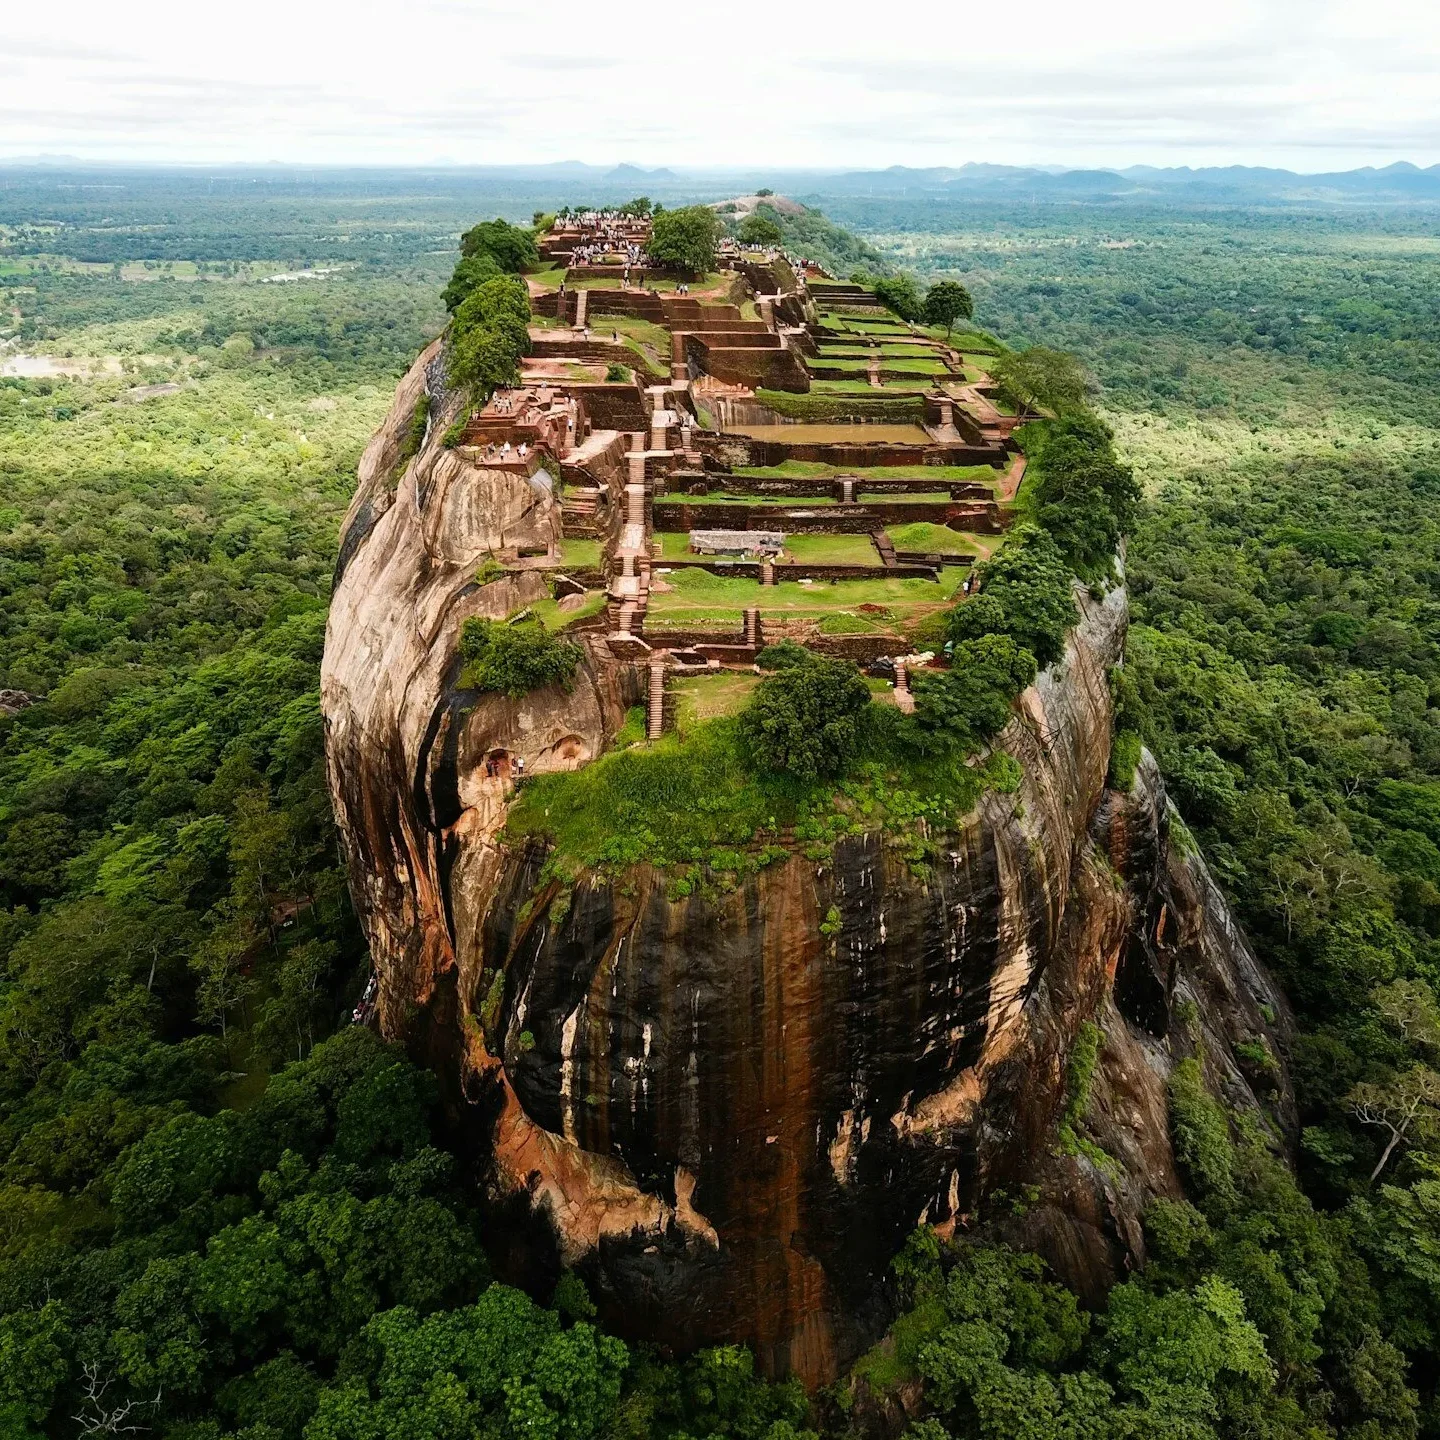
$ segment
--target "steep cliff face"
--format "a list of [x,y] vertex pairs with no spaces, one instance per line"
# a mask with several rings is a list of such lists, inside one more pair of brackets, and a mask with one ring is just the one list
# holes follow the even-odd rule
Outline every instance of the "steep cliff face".
[[[1121,589],[1098,601],[1076,589],[1078,622],[1064,657],[1025,692],[998,744],[1022,765],[1016,793],[989,792],[958,831],[938,838],[939,862],[918,873],[873,834],[846,841],[823,863],[792,855],[726,895],[669,900],[663,877],[646,869],[582,880],[568,893],[540,883],[544,852],[500,844],[505,792],[483,762],[497,751],[526,756],[529,772],[581,764],[604,748],[637,694],[632,673],[593,653],[571,692],[538,691],[519,703],[458,693],[452,655],[465,614],[501,614],[532,597],[533,576],[473,585],[474,562],[519,529],[539,537],[557,522],[554,502],[503,473],[478,471],[429,442],[409,464],[377,519],[373,478],[415,405],[403,387],[352,510],[327,644],[323,686],[332,779],[355,892],[381,978],[381,1026],[436,1064],[474,1135],[477,1177],[541,1247],[585,1273],[613,1325],[681,1347],[723,1339],[752,1343],[768,1370],[828,1379],[883,1328],[885,1267],[916,1223],[964,1227],[996,1187],[1034,1186],[1033,1202],[1012,1228],[1085,1292],[1096,1292],[1144,1253],[1139,1214],[1149,1196],[1179,1193],[1166,1122],[1166,1079],[1177,1058],[1198,1048],[1231,1102],[1262,1110],[1280,1135],[1289,1123],[1284,1083],[1258,1099],[1231,1056],[1238,1040],[1263,1038],[1277,1050],[1284,1011],[1197,857],[1174,844],[1161,780],[1147,759],[1128,795],[1106,790],[1112,718],[1106,672],[1121,656],[1127,611]],[[1087,1021],[1099,1028],[1094,1080],[1075,1097],[1070,1060]]]

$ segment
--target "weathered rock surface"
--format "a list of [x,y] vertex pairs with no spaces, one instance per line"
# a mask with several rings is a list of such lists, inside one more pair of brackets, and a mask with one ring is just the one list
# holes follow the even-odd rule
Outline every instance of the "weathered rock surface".
[[[428,363],[422,356],[364,461],[331,615],[322,684],[332,782],[355,894],[379,971],[381,1027],[436,1066],[473,1138],[477,1178],[513,1222],[515,1266],[577,1265],[618,1329],[679,1347],[727,1339],[754,1343],[766,1368],[824,1380],[873,1339],[886,1321],[883,1274],[916,1223],[964,1227],[994,1188],[1035,1185],[1036,1200],[1013,1229],[1089,1295],[1143,1256],[1140,1213],[1148,1197],[1179,1193],[1166,1122],[1166,1078],[1200,1035],[1213,1082],[1285,1133],[1290,1101],[1282,1078],[1261,1104],[1231,1056],[1236,1042],[1262,1038],[1278,1052],[1285,1011],[1197,857],[1174,845],[1162,783],[1147,756],[1129,795],[1106,790],[1112,719],[1107,672],[1122,654],[1125,592],[1096,601],[1077,589],[1081,617],[1062,661],[1039,677],[999,741],[1024,771],[1015,794],[988,793],[923,876],[872,835],[844,842],[823,864],[792,855],[723,896],[668,899],[663,877],[643,868],[562,891],[540,882],[544,851],[499,845],[505,793],[485,759],[525,756],[527,773],[578,765],[601,751],[639,695],[638,676],[593,652],[572,689],[475,702],[456,690],[455,639],[466,614],[501,614],[540,592],[532,575],[476,587],[473,568],[488,550],[558,534],[558,505],[521,479],[467,465],[431,439],[387,489]],[[1056,1136],[1074,1043],[1089,1020],[1101,1029],[1100,1058],[1072,1155]]]

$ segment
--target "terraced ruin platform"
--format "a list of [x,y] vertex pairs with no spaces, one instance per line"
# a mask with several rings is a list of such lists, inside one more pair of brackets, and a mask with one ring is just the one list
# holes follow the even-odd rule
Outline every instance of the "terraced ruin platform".
[[543,618],[560,627],[600,631],[617,664],[646,666],[655,734],[669,675],[749,669],[763,646],[786,637],[824,653],[893,666],[919,649],[939,649],[945,611],[972,588],[972,567],[1003,543],[1018,479],[1015,422],[996,405],[982,336],[942,337],[899,320],[863,285],[831,278],[812,263],[781,251],[723,246],[719,270],[677,293],[682,282],[650,263],[647,220],[570,215],[541,241],[542,267],[528,277],[535,323],[522,386],[498,392],[468,423],[461,441],[488,464],[520,467],[534,484],[559,488],[565,543],[543,555],[503,556],[503,564],[553,571],[556,598]]

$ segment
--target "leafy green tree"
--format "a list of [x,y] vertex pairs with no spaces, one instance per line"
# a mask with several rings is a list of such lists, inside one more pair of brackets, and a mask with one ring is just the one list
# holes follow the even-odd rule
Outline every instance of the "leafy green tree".
[[957,645],[990,634],[1007,634],[1041,666],[1050,665],[1063,654],[1066,635],[1077,619],[1070,570],[1048,532],[1032,526],[1018,527],[1010,543],[976,571],[982,587],[978,596],[957,605],[950,614],[949,631]]
[[652,233],[646,249],[653,260],[693,278],[701,278],[715,268],[717,246],[723,232],[723,224],[716,213],[707,206],[691,206],[657,213],[652,223]]
[[7,1436],[30,1437],[42,1434],[41,1426],[50,1413],[57,1393],[69,1373],[73,1342],[60,1305],[52,1299],[32,1310],[14,1310],[0,1316],[0,1422]]
[[1134,524],[1141,491],[1130,467],[1120,462],[1114,453],[1111,433],[1105,424],[1088,411],[1072,411],[1035,433],[1032,485],[1036,520],[1048,531],[1078,574],[1092,579],[1109,573],[1121,538]]
[[1014,698],[1036,677],[1036,658],[1006,634],[990,634],[961,642],[954,649],[948,671],[919,670],[911,677],[916,706],[914,718],[920,729],[947,743],[971,750],[1001,730],[1011,717]]
[[974,312],[973,300],[967,288],[959,282],[942,280],[931,286],[925,297],[923,314],[926,322],[932,325],[945,325],[947,341],[955,323],[959,319],[970,319]]
[[504,269],[488,251],[481,251],[475,254],[461,257],[457,264],[450,280],[442,292],[442,299],[448,312],[453,315],[467,298],[483,284],[504,274]]
[[304,1059],[316,1042],[326,1007],[329,980],[339,960],[338,948],[331,942],[311,939],[289,948],[282,957],[275,994],[263,1004],[254,1035],[254,1043],[276,1062],[292,1059]]
[[1048,409],[1059,415],[1083,406],[1087,390],[1087,380],[1081,364],[1074,355],[1041,346],[1032,346],[1023,350],[1003,352],[991,365],[992,374],[1007,394],[1025,411]]
[[479,222],[462,235],[460,247],[462,258],[471,258],[482,254],[490,256],[502,272],[514,275],[537,263],[539,258],[533,231],[511,224],[503,219]]
[[623,1343],[582,1322],[562,1331],[555,1313],[541,1309],[519,1291],[495,1284],[471,1307],[422,1318],[410,1309],[398,1308],[376,1315],[363,1330],[367,1360],[362,1369],[321,1389],[315,1415],[306,1430],[307,1440],[379,1440],[398,1433],[422,1433],[445,1437],[491,1434],[517,1439],[538,1434],[561,1440],[587,1440],[605,1434],[617,1404],[629,1355]]
[[242,915],[232,915],[230,923],[212,932],[201,944],[191,962],[191,968],[196,977],[196,1013],[202,1024],[219,1026],[222,1039],[228,1039],[230,1019],[254,994],[255,982],[249,971],[249,962],[263,942],[261,933]]
[[518,361],[529,349],[528,323],[530,314],[528,294],[524,282],[517,277],[501,275],[483,282],[459,305],[452,323],[449,374],[455,384],[469,388],[478,398],[486,397],[497,387],[518,383],[519,374]]
[[924,313],[924,306],[914,279],[905,272],[897,275],[876,277],[871,283],[876,297],[890,310],[904,320],[912,322],[920,321]]
[[756,662],[763,671],[774,671],[806,665],[815,659],[813,652],[793,640],[783,639],[777,642],[766,645],[757,653]]
[[1440,1075],[1427,1065],[1417,1064],[1406,1068],[1384,1082],[1364,1082],[1352,1088],[1347,1103],[1349,1110],[1361,1124],[1378,1129],[1383,1140],[1383,1147],[1369,1178],[1372,1183],[1379,1177],[1397,1148],[1421,1142],[1432,1144],[1440,1137]]
[[775,219],[757,209],[741,221],[737,232],[738,238],[743,244],[770,247],[778,246],[783,242],[784,232]]
[[837,775],[859,749],[861,719],[870,704],[870,694],[857,668],[852,663],[815,657],[809,663],[787,665],[762,680],[740,718],[741,730],[762,765],[810,779]]

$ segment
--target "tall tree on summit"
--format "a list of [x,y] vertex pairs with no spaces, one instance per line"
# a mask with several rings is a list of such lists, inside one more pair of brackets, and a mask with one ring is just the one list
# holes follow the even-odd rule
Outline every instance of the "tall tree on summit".
[[956,281],[938,281],[927,293],[924,304],[924,319],[933,326],[943,324],[946,328],[946,340],[950,338],[954,323],[958,319],[970,319],[974,314],[973,300],[967,288]]
[[653,222],[652,233],[647,249],[652,259],[697,279],[715,268],[717,246],[724,227],[716,213],[705,206],[692,206],[658,213]]

